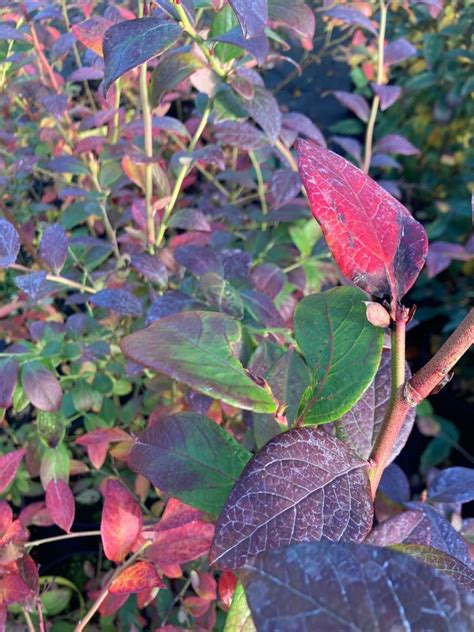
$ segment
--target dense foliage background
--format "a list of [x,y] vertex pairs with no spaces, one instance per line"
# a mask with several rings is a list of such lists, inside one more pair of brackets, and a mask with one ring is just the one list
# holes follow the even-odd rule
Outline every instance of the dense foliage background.
[[[152,485],[126,463],[135,437],[147,427],[176,412],[206,415],[240,443],[234,458],[241,464],[282,429],[255,385],[260,407],[252,412],[228,395],[225,402],[193,389],[192,381],[174,381],[176,366],[156,373],[126,359],[119,345],[126,336],[166,317],[198,309],[232,316],[242,324],[242,339],[228,332],[234,353],[253,374],[263,376],[287,407],[286,417],[291,424],[309,379],[305,363],[294,353],[293,316],[301,298],[345,283],[309,210],[296,169],[295,141],[299,136],[329,147],[366,171],[422,221],[431,243],[427,263],[407,302],[419,306],[408,337],[408,360],[416,370],[460,322],[471,299],[474,243],[471,233],[473,78],[472,31],[474,4],[460,0],[396,0],[387,4],[386,36],[380,49],[381,5],[377,2],[284,1],[252,2],[213,0],[102,1],[98,0],[0,1],[0,548],[0,627],[73,631],[129,552],[140,548],[147,530],[153,533],[154,563],[144,562],[134,586],[106,593],[93,624],[99,630],[223,629],[237,580],[232,572],[211,570],[206,557],[213,534],[215,511],[198,511]],[[412,499],[424,499],[440,467],[473,465],[467,450],[467,417],[472,398],[473,367],[463,361],[452,384],[418,408],[415,428],[397,462],[408,477]],[[472,506],[445,502],[440,511],[473,543]],[[151,41],[138,27],[130,37],[130,20],[144,16],[156,20],[157,38]],[[203,347],[218,349],[212,317],[204,326]],[[392,498],[377,518],[395,515],[401,509]],[[251,622],[228,623],[228,630],[251,630]],[[179,462],[163,455],[164,467],[179,472]],[[55,539],[65,531],[75,537]]]

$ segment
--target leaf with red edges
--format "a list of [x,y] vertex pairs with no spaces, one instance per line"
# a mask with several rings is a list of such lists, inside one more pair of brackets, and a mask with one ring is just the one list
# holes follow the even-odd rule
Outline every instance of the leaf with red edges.
[[2,493],[9,485],[13,480],[15,476],[22,459],[26,452],[26,449],[19,449],[0,456],[0,493]]
[[55,524],[67,532],[70,532],[74,520],[75,508],[74,497],[71,490],[66,482],[60,478],[56,480],[52,480],[48,483],[46,491],[46,505],[51,518]]
[[329,247],[343,273],[363,290],[380,297],[389,296],[395,305],[411,287],[424,264],[428,245],[425,229],[414,219],[406,208],[364,173],[340,156],[309,141],[298,141],[299,168],[300,176],[307,191],[312,213],[321,226]]
[[139,504],[122,484],[112,479],[107,482],[100,529],[105,555],[112,561],[120,563],[131,550],[140,534],[143,522],[143,517]]
[[165,588],[165,585],[159,575],[154,564],[147,561],[139,561],[123,571],[112,583],[109,589],[109,594],[129,594],[152,589],[156,587]]

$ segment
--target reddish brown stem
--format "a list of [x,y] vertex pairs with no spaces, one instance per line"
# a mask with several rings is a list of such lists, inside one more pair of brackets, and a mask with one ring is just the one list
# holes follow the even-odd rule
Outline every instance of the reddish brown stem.
[[466,352],[474,342],[474,310],[471,310],[458,327],[427,364],[423,367],[408,381],[399,386],[391,398],[383,424],[370,458],[371,466],[369,473],[373,499],[391,452],[400,432],[410,407],[414,407],[431,394],[434,389],[444,380],[453,367]]

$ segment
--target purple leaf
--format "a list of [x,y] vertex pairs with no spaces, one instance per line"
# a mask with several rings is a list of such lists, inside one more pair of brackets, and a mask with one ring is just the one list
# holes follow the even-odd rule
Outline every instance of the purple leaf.
[[408,503],[407,507],[413,508],[379,524],[366,538],[366,542],[378,546],[387,546],[404,543],[428,545],[445,552],[469,564],[469,557],[467,547],[461,537],[454,529],[448,521],[435,511],[426,505],[418,503]]
[[20,249],[20,239],[18,233],[13,225],[9,222],[1,218],[0,219],[0,268],[5,268],[15,262]]
[[409,42],[403,38],[398,38],[385,46],[384,53],[384,63],[389,66],[400,63],[417,54],[417,49]]
[[244,38],[240,28],[237,27],[225,33],[224,33],[211,38],[209,39],[237,46],[249,52],[253,56],[254,56],[258,64],[261,65],[265,62],[270,50],[269,41],[263,31],[255,36],[250,38]]
[[173,22],[151,17],[126,20],[114,25],[106,31],[103,40],[103,47],[105,67],[105,72],[103,84],[105,95],[112,83],[126,72],[159,55],[171,47],[180,36],[182,32],[180,26]]
[[287,279],[285,274],[279,267],[274,264],[268,263],[264,263],[256,266],[251,273],[251,279],[257,290],[265,294],[273,300],[280,292],[286,283]]
[[410,0],[410,4],[422,4],[426,5],[430,14],[432,18],[437,18],[443,9],[444,0]]
[[397,134],[390,134],[381,138],[375,145],[374,150],[380,152],[394,153],[407,156],[420,154],[420,150],[416,148],[413,144],[404,137]]
[[323,146],[326,147],[326,142],[323,135],[319,129],[306,115],[300,113],[292,112],[290,113],[284,113],[282,116],[282,125],[285,130],[291,130],[296,136],[301,134]]
[[91,303],[98,307],[115,311],[121,314],[136,316],[141,315],[143,311],[143,305],[140,299],[135,296],[129,291],[121,289],[110,288],[99,291],[89,299]]
[[298,173],[288,169],[274,171],[270,184],[270,192],[272,196],[272,208],[275,209],[279,208],[294,199],[299,193],[301,189],[301,182]]
[[248,563],[241,574],[253,619],[259,632],[285,631],[296,630],[333,632],[381,630],[394,631],[462,630],[466,632],[472,628],[472,595],[438,570],[399,552],[352,543],[319,542],[298,544],[279,551],[269,551]]
[[146,278],[162,287],[166,287],[168,280],[168,273],[165,265],[157,255],[140,254],[142,255],[132,255],[131,260],[131,265],[141,274]]
[[335,7],[324,11],[324,14],[341,21],[348,25],[355,25],[364,28],[375,35],[377,34],[377,31],[370,19],[357,9],[343,6],[337,6]]
[[224,155],[221,148],[215,145],[208,145],[197,150],[192,153],[192,157],[200,164],[205,165],[209,165],[214,166],[221,170],[225,170],[225,162]]
[[402,167],[400,163],[394,158],[388,154],[380,153],[376,153],[372,155],[371,166],[374,167],[390,169],[395,169],[400,170]]
[[5,358],[7,359],[2,358],[0,361],[0,408],[8,409],[11,406],[13,393],[16,385],[19,366],[16,360]]
[[466,503],[474,500],[474,469],[463,467],[453,467],[445,470],[440,473],[429,487],[428,496],[429,500],[433,502],[452,503],[460,502],[461,503]]
[[104,74],[104,70],[98,65],[94,66],[85,66],[74,71],[67,77],[67,82],[75,82],[90,81],[99,80],[103,78]]
[[57,118],[61,118],[63,116],[68,104],[68,99],[66,95],[58,95],[55,94],[46,96],[42,99],[42,103],[46,110],[50,113]]
[[451,577],[453,581],[460,586],[463,586],[474,593],[474,571],[468,566],[452,556],[443,551],[428,546],[411,544],[402,544],[400,545],[394,545],[390,548],[410,556],[438,570],[444,575]]
[[176,249],[174,255],[177,262],[188,269],[195,276],[199,277],[209,272],[214,272],[221,275],[223,271],[221,259],[216,250],[208,246],[187,245]]
[[216,526],[216,532],[210,553],[210,563],[222,568],[240,568],[252,557],[262,552],[300,542],[323,540],[338,541],[343,540],[362,541],[372,525],[373,511],[365,462],[358,459],[338,440],[315,428],[299,428],[280,434],[269,442],[249,463],[231,493]]
[[448,268],[452,260],[468,261],[472,258],[472,254],[468,252],[466,248],[460,245],[443,241],[438,241],[430,244],[426,262],[428,277],[432,278],[447,268]]
[[211,232],[211,227],[206,217],[202,211],[195,209],[188,208],[186,209],[179,209],[174,212],[169,223],[169,227],[197,231]]
[[[391,369],[390,352],[388,350],[383,351],[379,368],[373,381],[358,402],[342,417],[334,423],[337,436],[362,459],[368,459],[371,453],[382,424],[390,396]],[[415,409],[410,409],[396,442],[389,457],[389,462],[393,461],[403,448],[413,427],[415,416]],[[407,364],[405,374],[407,379],[412,376]]]
[[370,110],[369,106],[365,98],[360,95],[342,91],[333,91],[332,93],[340,103],[352,111],[360,119],[364,122],[368,121]]
[[232,121],[227,121],[214,126],[215,137],[218,143],[222,145],[228,145],[249,151],[268,146],[268,140],[265,135],[249,123],[243,123]]
[[4,40],[21,41],[26,40],[26,37],[24,33],[18,29],[5,23],[0,25],[0,40]]
[[400,87],[398,86],[380,85],[372,82],[371,86],[373,91],[380,99],[380,109],[384,111],[397,101],[400,96],[402,91]]
[[253,100],[243,103],[251,116],[259,125],[274,144],[279,136],[281,130],[282,118],[278,103],[272,93],[266,89],[255,85]]
[[164,56],[155,67],[152,73],[150,84],[150,99],[152,107],[160,105],[165,94],[174,90],[184,81],[198,70],[204,67],[202,60],[186,50],[181,49],[177,49]]
[[267,0],[229,0],[230,5],[234,11],[241,26],[245,38],[250,38],[254,37],[263,31],[267,23],[268,17],[268,13]]
[[265,327],[276,328],[280,328],[284,327],[284,322],[281,316],[277,310],[271,298],[265,294],[257,291],[250,290],[246,290],[241,293],[245,307],[254,319],[262,323]]
[[44,366],[38,362],[34,361],[24,365],[21,372],[21,383],[26,396],[35,407],[43,411],[52,412],[59,410],[62,402],[62,392],[60,384],[57,378]]
[[392,180],[386,180],[382,179],[378,181],[378,184],[395,198],[400,199],[402,198],[402,194],[401,190],[396,181]]
[[299,38],[303,47],[307,50],[312,50],[313,46],[313,40],[316,24],[315,16],[311,8],[302,0],[294,0],[290,3],[286,0],[270,0],[268,9],[269,13],[269,19],[273,27],[282,27],[287,29]]
[[252,259],[252,256],[248,252],[237,249],[222,250],[222,262],[224,270],[224,277],[228,280],[235,281],[248,279]]
[[344,136],[335,136],[331,139],[341,147],[360,164],[362,163],[362,147],[361,143],[357,140],[353,138]]
[[40,243],[40,256],[43,263],[52,271],[56,274],[59,274],[66,261],[68,253],[68,240],[64,228],[59,224],[52,224],[46,228]]
[[164,294],[156,299],[147,312],[146,323],[147,326],[160,319],[172,315],[185,311],[189,311],[195,309],[200,309],[203,305],[190,296],[178,291],[172,291]]
[[388,498],[401,506],[410,499],[410,484],[404,472],[398,465],[391,463],[384,471],[377,492],[381,492]]
[[47,288],[46,284],[47,274],[43,271],[38,271],[16,277],[15,280],[16,285],[24,292],[25,292],[32,301],[37,301],[43,296],[44,292]]
[[240,320],[243,318],[244,308],[242,299],[237,291],[232,285],[218,274],[210,272],[202,276],[200,280],[201,289],[206,300],[209,304],[215,306],[221,311]]

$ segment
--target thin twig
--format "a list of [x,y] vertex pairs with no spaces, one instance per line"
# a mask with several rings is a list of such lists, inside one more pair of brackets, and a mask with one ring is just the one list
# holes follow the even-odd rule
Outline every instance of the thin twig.
[[41,546],[41,545],[55,542],[69,539],[85,537],[100,536],[101,534],[100,530],[93,530],[95,531],[74,532],[57,536],[32,541],[25,544],[25,547],[30,549],[37,546]]
[[[97,291],[93,288],[59,275],[47,274],[46,277],[47,280],[61,284],[87,293],[93,294]],[[20,264],[12,263],[8,267],[15,270],[26,273],[30,273],[36,271],[29,268]]]

